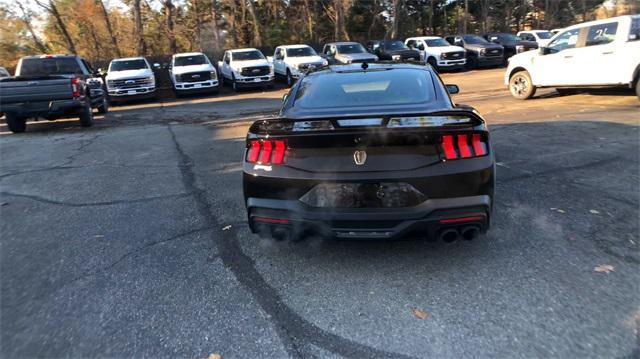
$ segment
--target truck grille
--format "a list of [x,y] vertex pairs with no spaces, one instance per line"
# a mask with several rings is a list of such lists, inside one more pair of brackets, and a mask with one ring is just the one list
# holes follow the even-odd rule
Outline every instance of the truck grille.
[[304,64],[300,64],[298,65],[298,69],[301,71],[305,71],[311,66],[320,67],[324,64],[320,63],[308,63]]
[[457,52],[450,52],[442,53],[442,59],[449,60],[453,60],[464,59],[465,57],[465,52],[459,51],[455,51]]
[[179,81],[182,82],[197,82],[206,81],[211,79],[211,72],[207,71],[203,71],[205,72],[199,72],[187,73],[179,75]]
[[270,74],[270,70],[269,66],[255,66],[253,67],[246,67],[242,69],[241,75],[244,76],[264,76]]
[[490,48],[492,49],[487,49],[485,53],[485,56],[490,57],[498,57],[503,55],[503,53],[502,49],[496,48]]
[[150,78],[143,77],[145,78],[132,78],[128,79],[108,80],[107,84],[109,88],[114,89],[125,89],[142,87],[146,86],[150,86],[154,81]]

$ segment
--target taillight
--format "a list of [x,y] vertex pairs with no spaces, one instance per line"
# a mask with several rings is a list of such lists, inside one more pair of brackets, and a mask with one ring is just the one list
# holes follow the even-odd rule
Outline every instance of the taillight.
[[481,134],[474,134],[470,135],[466,134],[461,134],[457,135],[442,135],[442,149],[447,160],[450,160],[462,158],[480,157],[487,154],[487,143],[482,138]]
[[72,94],[73,98],[78,98],[81,96],[80,89],[79,80],[78,78],[74,78],[72,79],[71,80]]
[[284,159],[286,150],[286,145],[284,140],[250,140],[247,155],[247,162],[253,163],[257,163],[265,165],[278,165],[284,163]]

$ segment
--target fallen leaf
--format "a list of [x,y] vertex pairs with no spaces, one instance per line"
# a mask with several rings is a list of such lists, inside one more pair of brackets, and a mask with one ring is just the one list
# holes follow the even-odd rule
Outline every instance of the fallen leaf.
[[207,358],[208,359],[222,359],[222,356],[221,355],[216,353],[214,353],[210,354]]
[[600,273],[609,273],[615,271],[613,266],[611,265],[599,265],[595,267],[594,266],[594,271]]
[[416,317],[423,320],[427,318],[429,314],[425,311],[420,309],[413,309],[413,311],[412,311],[415,317]]
[[230,230],[232,227],[231,225],[228,225],[224,227],[221,229],[224,231]]
[[599,214],[600,212],[594,209],[591,209],[589,212],[593,214]]

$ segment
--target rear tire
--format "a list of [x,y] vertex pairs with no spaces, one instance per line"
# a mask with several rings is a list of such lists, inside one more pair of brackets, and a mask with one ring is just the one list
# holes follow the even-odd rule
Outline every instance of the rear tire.
[[294,80],[292,76],[290,71],[287,68],[286,77],[286,83],[288,87],[292,87],[294,83]]
[[6,122],[8,127],[11,132],[16,133],[21,133],[25,131],[26,129],[26,118],[15,116],[17,115],[7,113],[6,116]]
[[526,71],[520,71],[511,76],[509,83],[509,90],[512,96],[517,99],[524,100],[529,99],[535,95],[536,89],[531,80],[529,73]]
[[235,75],[233,75],[232,78],[232,88],[236,93],[239,89],[237,82],[235,78]]
[[82,127],[88,127],[92,126],[93,120],[93,113],[90,105],[86,104],[79,115],[79,117],[80,123]]
[[435,58],[431,57],[429,57],[427,61],[428,64],[437,72],[439,72],[439,67],[438,69],[437,60]]

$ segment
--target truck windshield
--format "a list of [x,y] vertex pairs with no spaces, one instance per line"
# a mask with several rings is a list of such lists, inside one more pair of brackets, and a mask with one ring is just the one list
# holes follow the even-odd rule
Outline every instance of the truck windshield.
[[294,106],[311,109],[330,108],[379,106],[417,104],[427,103],[434,98],[434,82],[427,71],[410,69],[370,70],[364,72],[328,73],[318,76],[304,77],[296,94]]
[[315,51],[312,48],[308,47],[301,47],[299,48],[290,48],[286,50],[287,54],[287,57],[302,57],[315,56],[317,55]]
[[203,55],[195,55],[191,56],[186,56],[176,57],[174,60],[174,66],[178,67],[182,66],[199,65],[206,64],[208,63],[206,57]]
[[345,45],[338,45],[337,47],[338,49],[338,53],[343,54],[350,54],[365,53],[367,52],[361,44],[349,44]]
[[50,58],[26,58],[22,60],[19,72],[19,76],[36,76],[59,75],[69,75],[82,74],[83,72],[79,64],[74,57],[60,58],[52,57]]
[[232,52],[233,59],[234,61],[238,61],[255,60],[264,59],[264,57],[261,52],[257,51],[252,51]]
[[551,38],[553,34],[551,32],[547,31],[539,31],[535,33],[538,37],[538,38],[543,39],[547,39]]
[[464,42],[468,44],[484,44],[488,43],[488,41],[476,35],[465,35],[464,37],[463,35]]
[[382,46],[387,50],[401,50],[408,49],[408,47],[402,42],[398,40],[394,41],[384,41]]
[[126,60],[112,61],[108,71],[123,71],[132,70],[147,69],[148,67],[145,61],[141,59],[134,60]]
[[437,39],[427,39],[426,42],[427,46],[430,47],[439,47],[450,46],[450,44],[443,39],[441,38]]

